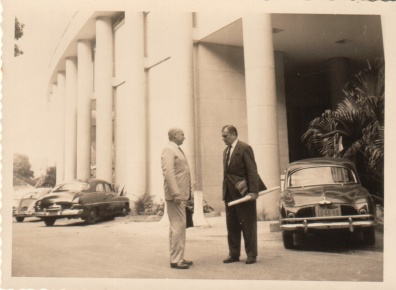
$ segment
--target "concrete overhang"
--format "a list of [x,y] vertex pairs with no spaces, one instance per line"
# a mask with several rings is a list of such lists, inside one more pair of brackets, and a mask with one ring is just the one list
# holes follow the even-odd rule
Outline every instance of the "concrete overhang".
[[49,66],[49,80],[47,93],[50,94],[52,90],[52,84],[57,82],[57,73],[65,70],[65,60],[69,57],[77,57],[77,42],[80,40],[90,40],[94,43],[96,36],[96,18],[101,17],[115,17],[121,14],[121,11],[98,11],[94,12],[90,11],[78,10],[74,15],[64,32],[51,58]]

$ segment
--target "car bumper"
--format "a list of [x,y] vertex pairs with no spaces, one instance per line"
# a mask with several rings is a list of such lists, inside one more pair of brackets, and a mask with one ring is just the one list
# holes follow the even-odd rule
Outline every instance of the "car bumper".
[[83,213],[83,209],[65,209],[63,210],[49,211],[45,211],[35,212],[35,216],[40,217],[77,217],[75,218],[81,217]]
[[302,231],[306,233],[311,231],[320,230],[318,231],[327,230],[340,230],[345,229],[353,232],[357,229],[372,227],[376,226],[376,221],[373,215],[361,215],[357,216],[341,216],[322,218],[289,218],[281,219],[280,224],[280,229],[284,231]]
[[35,213],[33,212],[27,212],[23,213],[15,213],[14,212],[13,217],[34,217],[35,215]]

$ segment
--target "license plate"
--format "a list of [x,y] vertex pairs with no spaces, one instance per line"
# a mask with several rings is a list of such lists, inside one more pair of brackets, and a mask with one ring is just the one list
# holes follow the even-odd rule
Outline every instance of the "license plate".
[[316,217],[320,217],[337,216],[341,216],[340,206],[332,207],[325,207],[317,206],[315,207]]

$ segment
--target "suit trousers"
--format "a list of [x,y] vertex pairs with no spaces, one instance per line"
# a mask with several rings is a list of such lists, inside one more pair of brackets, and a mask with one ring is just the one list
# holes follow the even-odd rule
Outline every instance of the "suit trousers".
[[232,206],[230,207],[226,204],[232,200],[227,193],[225,197],[226,217],[226,223],[227,225],[228,237],[229,255],[235,257],[239,257],[241,248],[241,232],[243,235],[246,254],[249,257],[256,257],[258,252],[257,247],[257,218],[256,201],[249,201]]
[[180,204],[177,204],[172,201],[166,201],[167,207],[167,211],[170,223],[169,234],[170,263],[178,263],[182,261],[184,257],[185,244],[186,238],[186,208],[187,202],[182,200]]

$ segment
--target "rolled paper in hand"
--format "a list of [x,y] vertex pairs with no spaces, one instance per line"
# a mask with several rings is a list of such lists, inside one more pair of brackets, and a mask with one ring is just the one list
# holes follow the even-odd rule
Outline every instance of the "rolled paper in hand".
[[[236,204],[242,203],[248,201],[249,201],[253,198],[251,196],[247,195],[245,197],[238,199],[228,203],[228,206],[232,206]],[[259,193],[258,195],[261,196],[265,194],[267,194],[271,192],[279,189],[280,187],[281,186],[277,186],[260,192]]]

